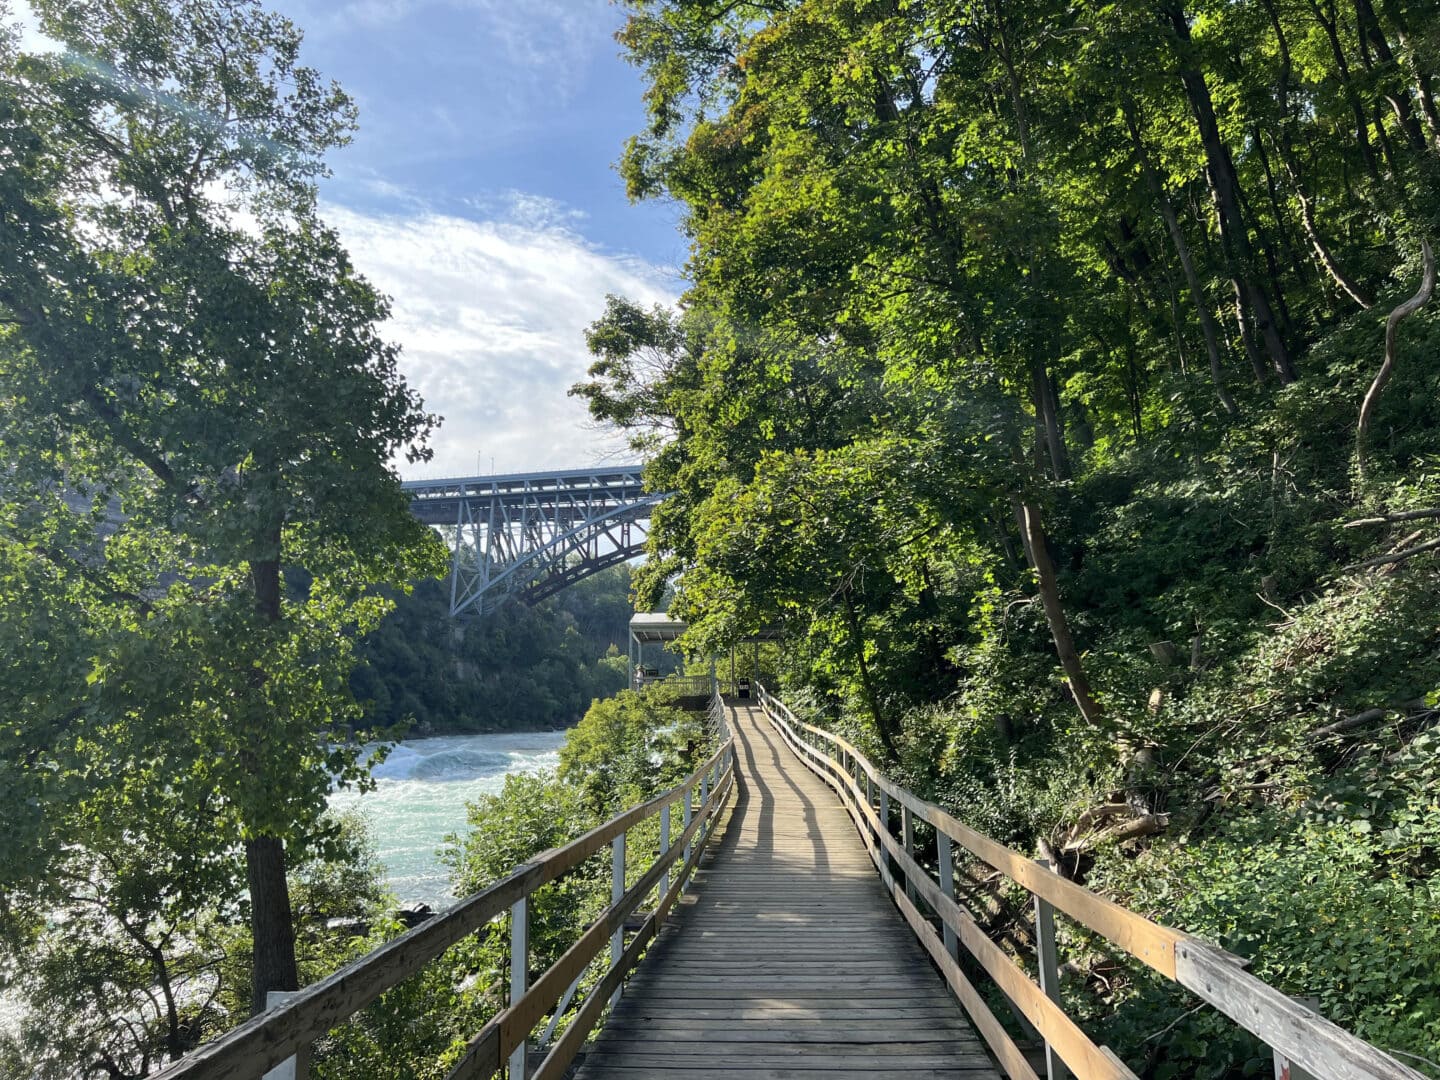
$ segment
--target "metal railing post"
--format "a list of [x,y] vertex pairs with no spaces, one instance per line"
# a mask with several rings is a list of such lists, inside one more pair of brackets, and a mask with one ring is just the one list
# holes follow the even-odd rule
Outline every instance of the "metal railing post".
[[[951,838],[945,833],[937,828],[937,854],[939,883],[942,893],[951,900],[955,900],[955,895]],[[957,934],[948,922],[943,922],[943,933],[945,949],[953,959],[958,959],[959,952]]]
[[[887,848],[877,835],[876,839],[881,866],[881,875],[887,887],[893,888],[894,880],[891,870],[891,858]],[[888,792],[882,787],[879,791],[879,805],[878,812],[881,831],[888,836],[890,832],[890,801]]]
[[[511,907],[510,966],[510,1004],[513,1008],[522,1000],[528,988],[528,898],[523,896]],[[527,1040],[523,1038],[510,1055],[508,1069],[509,1080],[524,1080],[526,1073]]]
[[[308,1080],[311,1051],[308,1046],[265,1073],[262,1080]],[[283,1004],[295,996],[299,991],[268,991],[266,999],[267,1011]]]
[[[692,819],[692,789],[687,787],[684,796],[682,819],[683,830],[688,831]],[[687,840],[684,849],[683,861],[679,872],[681,876],[681,887],[682,893],[687,883],[684,877],[692,852],[692,840]]]
[[[662,860],[668,855],[670,848],[670,804],[666,803],[661,809],[660,820],[659,856]],[[670,873],[668,865],[662,873],[657,896],[662,899],[669,891]]]
[[[913,815],[909,807],[902,803],[901,810],[902,841],[905,853],[913,863],[915,857],[914,826]],[[917,903],[917,893],[915,884],[908,869],[905,876],[905,891],[908,899],[913,903]]]
[[[626,834],[623,830],[617,835],[612,843],[612,904],[616,904],[623,898],[625,890]],[[612,969],[619,964],[624,951],[624,927],[622,922],[611,935],[611,965]],[[610,1000],[612,1009],[619,1001],[621,996],[621,989],[618,985]]]
[[[1055,934],[1054,907],[1039,895],[1034,895],[1038,979],[1041,990],[1050,1000],[1060,1005],[1058,962]],[[1065,1080],[1071,1075],[1050,1042],[1045,1040],[1046,1074],[1049,1080]],[[1047,871],[1052,869],[1048,860],[1038,859],[1038,863]]]

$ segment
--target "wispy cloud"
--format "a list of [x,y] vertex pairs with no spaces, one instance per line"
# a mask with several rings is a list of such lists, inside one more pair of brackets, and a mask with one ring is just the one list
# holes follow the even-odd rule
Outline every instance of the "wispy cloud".
[[606,293],[622,294],[648,304],[672,302],[679,285],[674,274],[636,259],[602,252],[566,226],[560,207],[548,206],[549,217],[477,220],[433,212],[380,216],[332,206],[325,213],[342,235],[359,270],[394,299],[394,315],[388,334],[403,345],[406,376],[446,422],[433,441],[437,456],[422,475],[459,475],[497,468],[503,471],[588,465],[620,449],[616,437],[593,429],[581,402],[566,396],[567,388],[583,376],[590,360],[583,341],[583,329],[602,313]]

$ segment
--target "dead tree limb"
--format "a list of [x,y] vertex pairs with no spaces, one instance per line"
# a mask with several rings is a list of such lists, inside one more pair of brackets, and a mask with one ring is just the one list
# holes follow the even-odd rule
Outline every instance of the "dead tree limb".
[[1381,514],[1373,517],[1360,519],[1346,523],[1342,527],[1347,529],[1368,526],[1404,522],[1425,519],[1440,518],[1440,508],[1430,508],[1387,514]]
[[1395,362],[1396,341],[1399,324],[1426,304],[1430,299],[1434,289],[1436,270],[1434,254],[1429,239],[1422,239],[1423,274],[1420,289],[1415,295],[1392,310],[1386,323],[1384,359],[1363,401],[1357,426],[1356,439],[1356,461],[1359,480],[1363,482],[1367,475],[1366,444],[1370,425],[1379,396],[1392,375]]
[[1440,549],[1440,539],[1435,539],[1395,553],[1370,559],[1347,566],[1346,570],[1357,570],[1398,563],[1420,554],[1430,551]]

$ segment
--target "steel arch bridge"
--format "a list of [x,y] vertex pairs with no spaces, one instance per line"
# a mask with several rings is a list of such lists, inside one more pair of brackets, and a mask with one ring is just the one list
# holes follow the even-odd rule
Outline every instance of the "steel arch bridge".
[[599,571],[642,554],[652,511],[667,495],[644,491],[641,465],[404,482],[402,486],[411,497],[413,514],[423,523],[440,528],[451,551],[451,614],[484,615],[513,597],[531,604]]

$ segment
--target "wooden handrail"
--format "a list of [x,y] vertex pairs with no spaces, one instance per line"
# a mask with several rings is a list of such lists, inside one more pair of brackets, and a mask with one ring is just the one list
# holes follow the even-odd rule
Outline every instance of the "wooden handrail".
[[[691,794],[698,786],[706,792],[686,827],[662,853],[638,883],[608,908],[555,965],[577,975],[594,957],[595,951],[576,969],[578,947],[594,943],[597,925],[607,927],[600,942],[618,929],[683,852],[689,857],[635,940],[648,931],[651,937],[699,858],[733,786],[734,738],[726,738],[716,751],[684,781],[649,800],[623,812],[568,843],[535,856],[498,881],[299,992],[279,1006],[254,1017],[157,1074],[156,1080],[253,1080],[294,1055],[471,934],[625,834],[633,826],[684,799],[688,815]],[[469,1045],[466,1056],[470,1071],[451,1075],[490,1076],[504,1059],[504,1055],[524,1041],[534,1023],[520,1031],[522,1022],[553,989],[552,1006],[568,982],[549,979],[547,971],[521,999],[496,1016]],[[591,994],[593,1000],[604,987],[603,1006],[630,968],[616,964]],[[579,1012],[593,1023],[599,1014],[588,999]],[[550,1057],[566,1045],[579,1049],[567,1030]],[[638,957],[634,942],[624,955]]]
[[[801,761],[839,793],[892,896],[1012,1080],[1035,1080],[1035,1074],[956,963],[950,951],[912,899],[921,896],[945,928],[955,936],[1077,1077],[1125,1080],[1134,1074],[1107,1048],[1094,1045],[1049,995],[985,934],[943,881],[938,883],[914,859],[910,844],[896,839],[889,824],[888,800],[934,827],[936,832],[1025,888],[1037,901],[1059,910],[1201,998],[1319,1080],[1425,1080],[1420,1074],[1243,970],[1246,961],[1196,937],[1151,921],[1069,880],[963,824],[947,812],[887,779],[857,748],[839,736],[803,722],[762,685],[756,696],[772,725]],[[860,776],[881,795],[882,814],[860,786]],[[889,862],[898,867],[902,881],[893,880]]]

